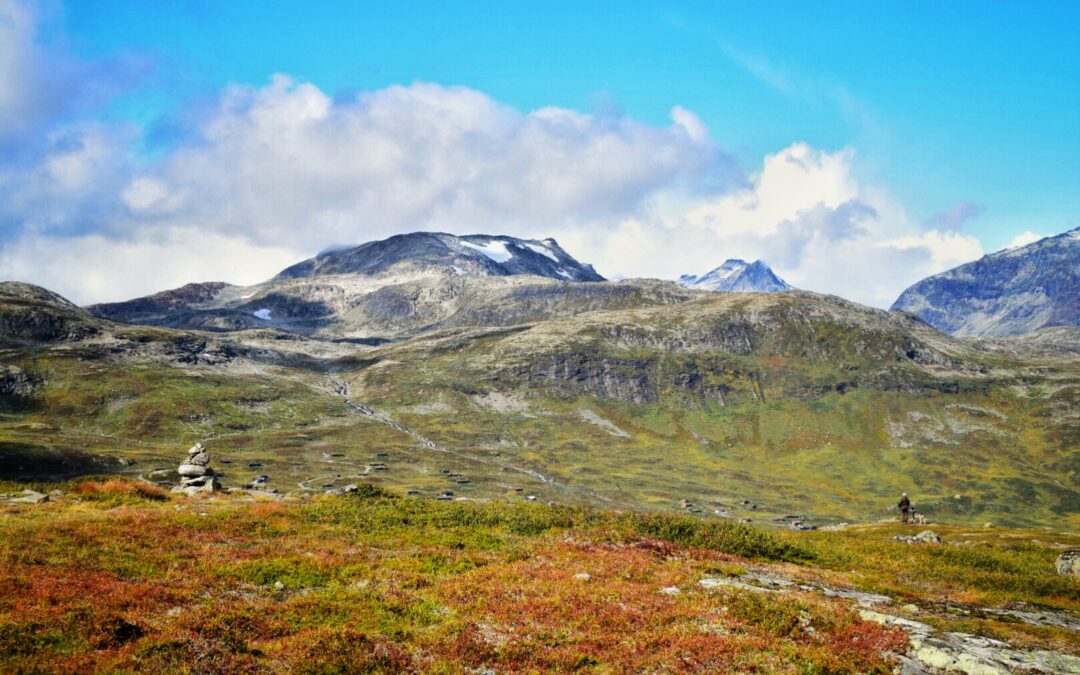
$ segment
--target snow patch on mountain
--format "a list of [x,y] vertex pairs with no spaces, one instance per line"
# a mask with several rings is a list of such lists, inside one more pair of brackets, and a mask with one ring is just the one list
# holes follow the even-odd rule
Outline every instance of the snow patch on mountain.
[[509,261],[514,255],[508,250],[505,242],[497,240],[492,240],[483,244],[479,244],[464,240],[460,242],[466,247],[477,251],[486,257],[497,263],[503,263]]
[[547,257],[556,263],[560,262],[558,258],[547,246],[533,243],[526,243],[525,246],[534,252]]

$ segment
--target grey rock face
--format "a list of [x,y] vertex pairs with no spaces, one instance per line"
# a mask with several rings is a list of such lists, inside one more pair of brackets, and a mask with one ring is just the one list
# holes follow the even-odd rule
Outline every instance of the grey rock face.
[[678,280],[679,284],[687,287],[718,292],[781,292],[794,288],[777,276],[768,265],[759,260],[752,263],[737,259],[729,259],[722,265],[699,277],[694,275],[684,275]]
[[122,302],[91,305],[87,309],[94,314],[101,317],[124,321],[132,321],[138,317],[156,316],[175,310],[182,310],[200,306],[211,302],[224,290],[231,286],[221,282],[207,282],[205,283],[191,283],[176,289],[161,292],[153,295]]
[[940,330],[960,336],[984,336],[1003,337],[1027,333],[1048,327],[1080,325],[1080,228],[1024,246],[996,252],[976,261],[925,279],[905,290],[891,308],[912,313]]
[[64,340],[80,340],[99,334],[101,329],[97,320],[89,313],[79,308],[64,298],[41,287],[19,282],[0,282],[0,338],[37,342],[54,342]]

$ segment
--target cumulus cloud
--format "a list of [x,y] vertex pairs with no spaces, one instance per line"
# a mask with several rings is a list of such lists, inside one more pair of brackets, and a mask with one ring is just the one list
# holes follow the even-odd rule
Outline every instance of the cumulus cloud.
[[651,127],[626,118],[599,117],[553,107],[524,114],[472,89],[420,83],[363,93],[353,99],[336,101],[313,85],[277,75],[266,88],[230,87],[194,142],[132,178],[121,194],[132,215],[152,226],[197,220],[207,229],[239,235],[261,243],[283,243],[301,250],[318,249],[330,242],[361,241],[415,228],[519,233],[596,222],[633,213],[645,197],[678,181],[697,180],[723,159],[699,120],[691,112],[676,108],[671,127]]
[[1013,238],[1006,248],[1018,248],[1038,241],[1049,235],[1038,234],[1029,230],[1025,230],[1024,232]]

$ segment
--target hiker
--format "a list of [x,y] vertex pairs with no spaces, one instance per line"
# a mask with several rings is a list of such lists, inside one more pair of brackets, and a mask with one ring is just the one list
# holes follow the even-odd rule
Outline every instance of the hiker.
[[898,506],[902,516],[902,522],[906,525],[909,521],[909,517],[912,510],[910,500],[907,493],[903,493]]

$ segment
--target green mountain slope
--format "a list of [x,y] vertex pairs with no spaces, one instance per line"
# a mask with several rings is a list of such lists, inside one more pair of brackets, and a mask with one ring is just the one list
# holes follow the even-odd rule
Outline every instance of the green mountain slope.
[[[907,315],[879,311],[813,293],[703,294],[665,305],[650,293],[641,302],[516,325],[446,328],[376,347],[308,338],[266,330],[219,335],[116,324],[41,295],[10,288],[2,316],[36,316],[5,325],[67,325],[50,337],[8,329],[0,346],[0,470],[10,478],[121,471],[167,482],[187,446],[199,440],[208,444],[227,485],[240,485],[263,473],[281,493],[309,493],[365,481],[434,497],[447,489],[464,498],[524,500],[696,513],[765,522],[785,514],[805,515],[818,524],[886,519],[902,490],[933,520],[1080,529],[1080,436],[1077,353],[1062,335],[1023,343],[962,341],[941,334]],[[495,311],[505,324],[518,317]]]

